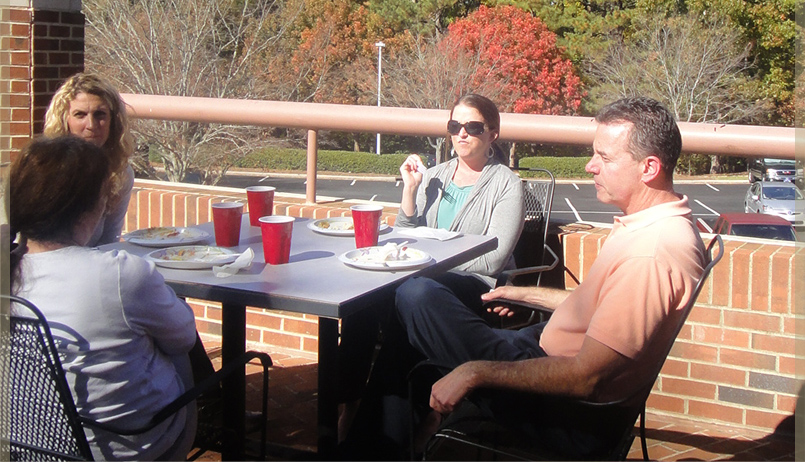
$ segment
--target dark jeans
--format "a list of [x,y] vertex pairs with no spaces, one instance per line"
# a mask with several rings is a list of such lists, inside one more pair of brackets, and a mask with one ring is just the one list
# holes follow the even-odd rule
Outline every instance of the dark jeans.
[[[388,301],[364,310],[343,319],[341,323],[341,336],[338,352],[338,392],[338,402],[343,403],[357,400],[363,396],[373,359],[376,346],[380,338],[381,326],[387,325],[389,316],[395,303],[392,297]],[[463,303],[473,311],[479,313],[485,312],[481,304],[480,295],[490,290],[489,286],[483,281],[467,273],[448,272],[432,278],[453,293]]]
[[408,372],[421,360],[427,358],[453,368],[467,361],[480,360],[516,361],[545,355],[537,342],[542,325],[532,326],[516,331],[492,328],[483,318],[480,293],[453,289],[432,279],[415,278],[406,282],[396,291],[395,316],[389,316],[389,322],[384,329],[384,341],[369,380],[366,392],[352,428],[342,448],[344,458],[367,460],[396,459],[406,458],[410,429],[428,409],[427,401],[430,391],[430,383],[425,383],[413,391],[415,405],[422,413],[409,413]]

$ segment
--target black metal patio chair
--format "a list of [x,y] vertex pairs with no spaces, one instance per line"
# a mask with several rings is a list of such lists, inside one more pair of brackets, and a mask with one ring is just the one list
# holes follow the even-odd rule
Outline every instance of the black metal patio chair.
[[[546,169],[519,168],[515,170],[528,171],[533,176],[523,179],[525,214],[523,230],[514,250],[516,269],[503,271],[497,278],[496,286],[511,285],[525,285],[540,286],[543,274],[554,269],[559,264],[560,259],[548,244],[548,235],[552,205],[555,188],[555,178],[552,172]],[[550,315],[539,311],[522,311],[509,318],[496,319],[492,316],[487,316],[488,321],[499,326],[512,329],[543,321]]]
[[[525,214],[523,231],[515,247],[514,253],[517,269],[502,272],[497,281],[498,286],[507,284],[526,285],[539,285],[543,272],[553,269],[557,264],[559,260],[553,250],[547,245],[548,231],[555,186],[555,177],[549,170],[543,169],[517,168],[535,176],[522,179],[524,196]],[[546,265],[546,254],[552,256],[552,261]]]
[[[78,414],[72,394],[67,383],[59,354],[45,317],[31,302],[16,296],[0,295],[0,300],[9,307],[3,311],[0,340],[0,405],[0,440],[8,447],[10,460],[38,461],[43,460],[94,460],[83,428],[92,427],[123,435],[136,435],[151,429],[204,394],[216,390],[223,378],[233,373],[238,373],[245,364],[253,360],[259,360],[263,369],[263,385],[260,458],[265,459],[268,380],[268,369],[273,363],[267,353],[250,351],[236,361],[226,365],[177,398],[154,416],[147,425],[134,429],[126,429],[93,421]],[[220,432],[212,430],[210,420],[203,421],[204,410],[200,409],[199,429],[196,440],[201,443],[189,459],[195,459],[208,449],[218,449]]]

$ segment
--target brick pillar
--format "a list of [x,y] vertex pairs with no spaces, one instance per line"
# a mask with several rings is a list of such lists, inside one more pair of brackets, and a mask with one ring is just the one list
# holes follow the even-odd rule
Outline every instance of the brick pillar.
[[84,69],[84,17],[81,11],[81,0],[0,0],[0,94],[0,160],[7,162],[36,134],[41,133],[46,109],[52,95],[65,78]]

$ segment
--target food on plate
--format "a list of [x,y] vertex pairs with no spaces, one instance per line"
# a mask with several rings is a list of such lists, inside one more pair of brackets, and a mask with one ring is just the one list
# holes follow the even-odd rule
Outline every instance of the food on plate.
[[181,235],[181,230],[173,227],[154,227],[141,230],[136,233],[138,238],[145,239],[166,239],[175,237]]
[[322,229],[341,231],[354,230],[354,224],[351,220],[347,221],[321,220],[316,222],[316,226]]
[[359,254],[353,258],[354,261],[361,262],[378,263],[396,261],[404,261],[422,257],[418,252],[405,246],[405,243],[401,244],[388,243],[381,247],[372,247],[361,249]]
[[155,254],[154,258],[170,261],[209,261],[230,255],[230,253],[216,247],[185,247],[181,248],[176,248],[166,249]]

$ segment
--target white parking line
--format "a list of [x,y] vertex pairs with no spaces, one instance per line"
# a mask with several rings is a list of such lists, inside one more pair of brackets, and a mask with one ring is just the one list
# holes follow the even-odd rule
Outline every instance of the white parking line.
[[572,186],[577,190],[579,190],[579,188],[577,184],[576,183],[572,183]]
[[701,218],[698,218],[697,221],[698,224],[705,229],[706,232],[711,233],[713,230],[711,226]]
[[707,206],[705,204],[698,200],[694,200],[695,202],[712,213],[714,215],[718,216],[719,214],[718,212]]
[[350,183],[350,186],[354,186],[357,180],[356,179],[352,179],[354,180]]
[[572,211],[577,221],[582,221],[580,216],[578,212],[572,204],[568,198],[565,198],[565,201]]
[[270,177],[268,176],[266,176],[262,178],[257,182],[262,182],[269,179]]
[[399,187],[400,183],[400,181],[396,181],[395,186],[395,187]]
[[707,186],[715,191],[720,191],[719,189],[708,183],[705,183],[706,185]]

